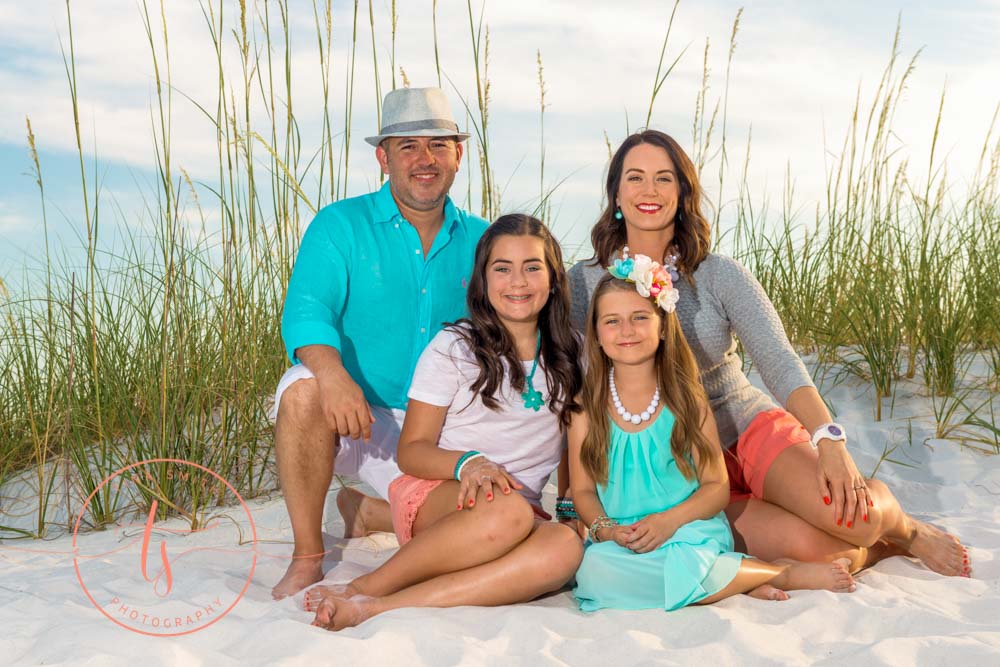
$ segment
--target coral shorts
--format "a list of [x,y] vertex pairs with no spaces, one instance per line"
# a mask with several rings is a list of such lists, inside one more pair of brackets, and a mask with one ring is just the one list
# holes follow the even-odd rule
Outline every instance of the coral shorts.
[[767,472],[779,454],[792,445],[810,441],[810,435],[796,418],[783,409],[777,408],[758,414],[739,437],[735,445],[725,450],[724,455],[730,483],[730,503],[745,500],[751,497],[762,499],[764,494],[764,483]]
[[[420,507],[425,503],[430,493],[447,480],[427,480],[404,474],[395,479],[388,487],[388,497],[391,509],[393,528],[400,546],[404,545],[412,539],[413,525]],[[549,521],[552,517],[540,507],[532,503],[532,508],[535,514],[536,521]]]

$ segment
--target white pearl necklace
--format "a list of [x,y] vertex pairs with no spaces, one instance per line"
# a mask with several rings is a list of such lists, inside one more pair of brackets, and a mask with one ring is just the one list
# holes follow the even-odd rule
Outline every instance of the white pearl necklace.
[[613,367],[609,372],[609,385],[611,396],[617,412],[623,420],[631,423],[637,425],[645,421],[649,421],[655,412],[660,400],[659,386],[657,386],[650,403],[646,409],[640,413],[633,414],[625,409],[620,399],[615,382]]

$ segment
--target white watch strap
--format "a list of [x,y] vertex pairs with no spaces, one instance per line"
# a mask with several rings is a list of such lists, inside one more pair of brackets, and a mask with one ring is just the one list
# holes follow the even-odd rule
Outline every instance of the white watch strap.
[[819,440],[828,439],[834,441],[847,441],[846,430],[841,424],[831,422],[822,425],[814,431],[811,437],[811,443],[814,448],[818,447]]

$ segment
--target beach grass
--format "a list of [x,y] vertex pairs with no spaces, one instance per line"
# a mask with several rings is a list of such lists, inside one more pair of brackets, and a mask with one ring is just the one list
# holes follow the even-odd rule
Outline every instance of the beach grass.
[[[142,513],[156,500],[164,517],[178,506],[193,507],[192,527],[204,521],[202,510],[236,501],[228,490],[170,474],[166,466],[148,485],[100,485],[111,471],[150,458],[179,458],[210,467],[246,498],[276,491],[270,395],[287,363],[278,328],[284,293],[303,229],[318,208],[350,194],[347,187],[358,48],[364,25],[355,0],[342,62],[334,63],[333,0],[314,0],[315,45],[323,110],[318,138],[301,136],[292,95],[293,60],[289,1],[233,5],[205,0],[201,5],[218,79],[214,99],[193,100],[172,84],[169,32],[162,5],[145,0],[140,7],[156,92],[149,111],[156,185],[142,191],[146,218],[136,222],[100,190],[98,159],[87,158],[80,127],[72,16],[67,4],[64,61],[83,192],[78,212],[87,262],[78,267],[49,245],[44,172],[29,119],[26,140],[39,195],[45,254],[43,289],[0,284],[0,372],[7,380],[0,388],[0,484],[27,475],[33,492],[30,528],[17,524],[0,497],[0,537],[40,537],[67,528],[92,494],[83,524],[96,530],[119,519],[124,509]],[[804,216],[789,172],[778,218],[748,186],[752,152],[749,137],[736,197],[725,201],[728,86],[736,53],[740,14],[732,25],[724,84],[717,98],[711,92],[706,41],[703,85],[694,103],[690,152],[709,194],[716,245],[748,265],[770,295],[796,348],[813,356],[818,378],[835,368],[834,382],[857,377],[869,385],[875,419],[890,411],[899,380],[919,373],[933,405],[938,435],[986,452],[1000,453],[1000,433],[993,400],[1000,386],[1000,142],[989,127],[975,181],[959,193],[932,149],[927,165],[911,165],[891,147],[892,122],[918,55],[901,61],[897,35],[875,91],[859,89],[850,124],[828,164],[826,198]],[[435,4],[434,53],[439,80],[453,88],[464,106],[478,157],[466,204],[488,218],[500,211],[503,195],[490,147],[490,33],[483,9],[466,2],[474,81],[452,81],[439,61]],[[216,135],[217,172],[212,182],[193,181],[172,153],[174,105],[193,104]],[[561,182],[548,183],[545,171],[546,83],[540,49],[537,54],[540,165],[537,213],[557,225],[550,201]],[[375,95],[396,84],[396,3],[388,16],[392,42],[386,77],[374,43],[380,14],[368,3]],[[646,117],[649,124],[661,86],[685,53],[669,44],[676,3],[665,30]],[[218,211],[218,230],[206,232],[206,210]],[[113,247],[102,242],[110,226],[125,240]],[[936,138],[946,92],[933,130]],[[223,65],[236,55],[237,70]],[[988,372],[971,372],[976,361]]]

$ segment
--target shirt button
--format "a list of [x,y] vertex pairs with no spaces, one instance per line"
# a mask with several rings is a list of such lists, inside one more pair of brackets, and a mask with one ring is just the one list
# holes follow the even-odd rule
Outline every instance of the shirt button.
[[419,255],[422,252],[418,249],[416,249],[415,252],[415,254]]
[[394,227],[398,229],[399,227],[399,223],[395,223],[394,226]]
[[425,327],[421,327],[420,330],[421,333],[426,333],[426,329]]
[[426,288],[422,288],[421,291],[422,294],[426,294],[427,293],[427,289]]

